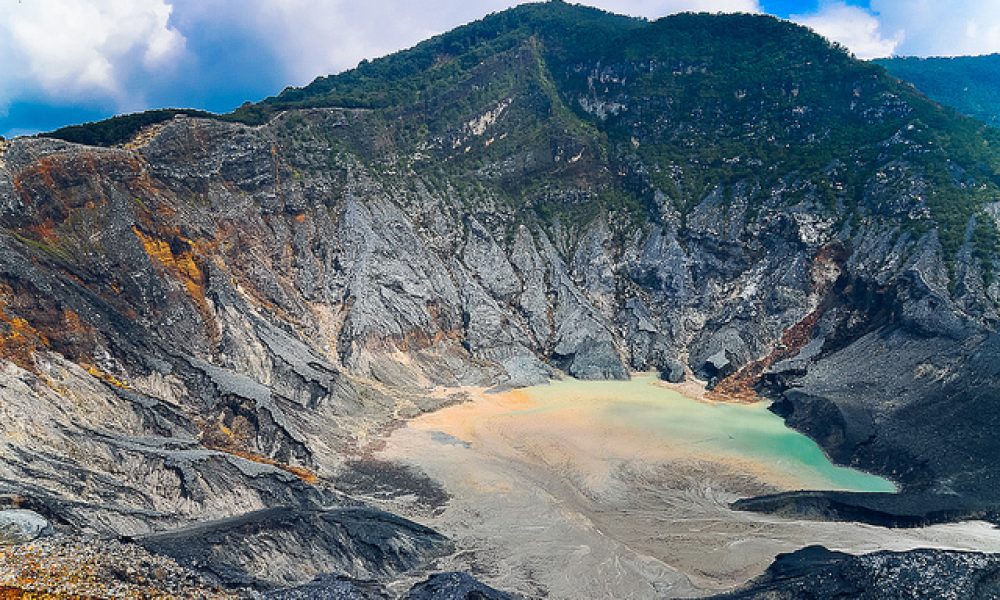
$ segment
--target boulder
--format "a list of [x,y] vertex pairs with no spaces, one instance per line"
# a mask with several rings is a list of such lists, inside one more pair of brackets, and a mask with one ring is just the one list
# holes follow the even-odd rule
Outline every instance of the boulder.
[[6,510],[0,512],[0,546],[21,544],[31,542],[40,537],[53,534],[53,530],[47,519],[31,510]]
[[723,377],[732,372],[734,368],[725,350],[720,350],[706,359],[704,367],[707,372],[716,377]]
[[660,378],[671,383],[682,383],[685,379],[685,372],[684,365],[679,361],[675,359],[667,359],[659,368]]

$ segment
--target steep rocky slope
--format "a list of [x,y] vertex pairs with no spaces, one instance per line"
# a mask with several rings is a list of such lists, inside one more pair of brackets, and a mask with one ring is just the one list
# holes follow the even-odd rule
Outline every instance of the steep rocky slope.
[[[986,510],[997,503],[998,345],[997,139],[988,129],[943,111],[877,67],[857,61],[803,29],[765,17],[684,15],[649,23],[555,2],[503,12],[405,51],[217,119],[182,116],[153,124],[114,148],[22,137],[0,145],[0,457],[0,491],[73,531],[129,536],[154,549],[171,539],[183,563],[190,531],[209,531],[237,562],[225,581],[269,585],[304,584],[326,571],[361,579],[402,577],[450,550],[437,534],[366,508],[351,509],[361,529],[345,526],[337,513],[355,502],[335,489],[351,451],[394,420],[455,400],[437,386],[517,386],[540,382],[561,371],[580,378],[626,378],[631,369],[657,369],[676,379],[687,369],[733,399],[766,389],[790,423],[815,437],[836,460],[888,475],[903,484],[903,498],[878,499],[890,515],[915,494],[931,495],[949,510]],[[260,515],[308,515],[306,527],[282,518],[254,522],[279,534],[243,537],[239,528]],[[252,561],[270,539],[282,539],[294,560]],[[336,540],[345,553],[316,556],[313,540]]]
[[899,597],[901,590],[906,590],[906,597],[918,599],[965,598],[972,600],[988,600],[1000,597],[1000,561],[994,556],[985,556],[969,553],[923,550],[904,553],[883,552],[860,556],[854,556],[813,546],[794,553],[780,556],[765,574],[743,590],[717,597],[732,600],[766,599],[770,600],[844,597],[865,600]]

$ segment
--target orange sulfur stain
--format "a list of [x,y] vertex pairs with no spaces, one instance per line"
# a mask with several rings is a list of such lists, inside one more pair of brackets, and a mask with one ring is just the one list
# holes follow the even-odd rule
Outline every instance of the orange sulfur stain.
[[170,243],[164,240],[145,233],[133,225],[133,231],[141,243],[147,255],[162,265],[183,284],[188,294],[194,302],[205,324],[214,328],[214,314],[206,298],[205,291],[206,277],[196,260],[196,244],[191,240],[178,236],[176,237],[187,245],[187,249],[177,254],[173,252]]
[[125,381],[118,379],[113,375],[104,371],[93,365],[82,365],[89,374],[98,379],[115,387],[128,390],[132,387]]
[[[783,333],[778,346],[764,358],[749,363],[735,373],[720,381],[716,387],[707,394],[710,399],[721,401],[754,402],[759,400],[755,387],[766,371],[779,361],[795,356],[810,341],[826,307],[825,303],[821,299],[819,306]],[[838,244],[827,244],[819,249],[810,268],[813,294],[824,300],[839,276],[844,258],[844,249]]]
[[780,345],[765,358],[749,363],[735,373],[720,381],[716,387],[707,394],[710,399],[721,401],[756,402],[760,400],[755,390],[756,385],[766,371],[776,363],[797,354],[809,341],[821,315],[821,311],[816,309],[783,333]]
[[215,432],[208,429],[202,439],[202,444],[207,448],[235,456],[258,463],[278,468],[294,475],[306,483],[314,486],[319,480],[318,475],[306,468],[289,465],[262,455],[245,450],[241,446],[245,443],[242,436],[220,421]]
[[254,462],[278,468],[296,476],[304,482],[311,485],[315,485],[319,480],[318,476],[310,470],[302,467],[292,466],[264,456],[244,450],[223,445],[205,444],[207,448],[242,458]]
[[[27,370],[34,370],[33,354],[39,349],[49,347],[50,342],[47,337],[36,329],[26,320],[20,317],[9,315],[5,310],[6,304],[0,297],[0,359],[10,361]],[[0,287],[0,292],[4,291]]]

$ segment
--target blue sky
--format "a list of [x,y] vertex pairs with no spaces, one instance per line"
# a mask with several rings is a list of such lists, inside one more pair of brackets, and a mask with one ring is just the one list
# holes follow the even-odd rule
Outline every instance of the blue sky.
[[[199,108],[219,112],[277,93],[286,85],[304,85],[317,76],[352,68],[360,59],[378,57],[515,3],[521,0],[149,0],[0,0],[0,136],[27,134],[122,113],[167,106]],[[580,0],[607,10],[651,18],[686,10],[718,12],[764,12],[799,22],[849,47],[857,56],[986,54],[1000,51],[1000,0]]]

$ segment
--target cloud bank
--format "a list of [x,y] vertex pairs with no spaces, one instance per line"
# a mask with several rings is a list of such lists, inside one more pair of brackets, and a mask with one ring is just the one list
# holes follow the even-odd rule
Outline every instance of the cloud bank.
[[897,54],[924,56],[950,56],[987,54],[1000,52],[1000,0],[871,0],[871,9],[878,17],[886,30],[903,32],[903,38],[896,50]]
[[1000,0],[870,0],[868,9],[837,1],[821,1],[819,9],[812,13],[792,15],[791,19],[845,45],[860,58],[871,58],[895,55],[916,56],[953,56],[987,54],[1000,52]]
[[82,95],[110,99],[120,106],[142,101],[141,86],[132,85],[136,77],[165,71],[184,49],[184,36],[169,24],[172,7],[166,0],[145,0],[138,2],[115,0],[1,0],[0,8],[0,102],[22,95],[42,95],[55,100],[78,98]]

